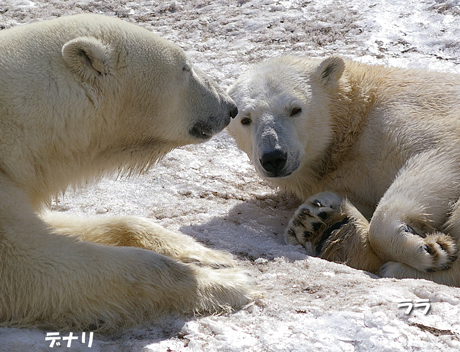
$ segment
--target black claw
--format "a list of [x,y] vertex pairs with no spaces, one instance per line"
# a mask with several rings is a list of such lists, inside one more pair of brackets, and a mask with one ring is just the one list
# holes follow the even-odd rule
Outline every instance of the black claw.
[[323,206],[321,202],[318,200],[316,199],[312,201],[312,204],[318,207],[322,207]]
[[443,265],[440,269],[441,270],[447,270],[451,268],[451,266],[447,264]]
[[318,223],[314,223],[312,224],[313,230],[313,232],[315,232],[319,231],[320,227],[321,229],[322,223],[316,222]]
[[303,209],[302,209],[297,216],[298,219],[304,220],[310,217],[312,217],[310,210],[307,208]]
[[421,247],[423,248],[422,249],[426,251],[428,254],[433,255],[435,251],[434,250],[431,246],[425,245]]
[[301,222],[297,220],[293,220],[293,223],[292,221],[293,226],[298,227],[304,227],[302,223]]
[[424,238],[426,238],[426,234],[424,233],[417,233],[413,228],[406,224],[405,224],[402,229],[405,232],[407,232],[418,236]]

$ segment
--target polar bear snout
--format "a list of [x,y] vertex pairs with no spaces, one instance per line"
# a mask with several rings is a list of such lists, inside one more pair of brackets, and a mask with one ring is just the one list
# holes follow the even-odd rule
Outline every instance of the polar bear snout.
[[230,123],[231,119],[234,119],[238,114],[238,110],[237,106],[230,97],[226,98],[228,99],[227,103],[228,115],[229,117],[227,125],[225,127]]
[[286,176],[288,175],[281,174],[286,165],[287,161],[287,154],[281,150],[275,150],[268,152],[264,153],[260,159],[260,164],[270,177]]
[[200,140],[205,140],[209,139],[214,135],[220,132],[229,124],[231,119],[235,118],[238,113],[238,110],[236,106],[233,102],[227,102],[227,112],[222,116],[218,117],[212,116],[205,120],[196,122],[189,130],[189,133],[191,136]]
[[230,116],[233,120],[238,114],[238,109],[236,105],[230,110]]
[[215,133],[214,129],[212,125],[208,123],[198,122],[189,130],[189,134],[194,137],[198,139],[206,140],[212,137]]

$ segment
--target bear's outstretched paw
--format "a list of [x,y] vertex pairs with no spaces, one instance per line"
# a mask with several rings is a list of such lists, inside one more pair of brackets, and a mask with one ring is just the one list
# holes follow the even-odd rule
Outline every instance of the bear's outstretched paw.
[[253,277],[247,273],[237,268],[225,268],[217,270],[207,267],[195,267],[196,290],[195,297],[197,301],[192,304],[196,306],[195,313],[210,313],[212,314],[226,312],[242,308],[246,305],[254,301],[259,302],[263,296],[257,283]]
[[203,246],[200,251],[192,251],[181,253],[181,255],[175,258],[185,263],[194,264],[202,267],[207,266],[215,269],[230,268],[235,266],[232,256],[228,253],[217,250],[209,249]]
[[[337,194],[330,192],[324,192],[315,195],[307,199],[297,210],[289,223],[285,233],[285,241],[289,244],[306,246],[309,241],[316,247],[327,239],[322,240],[323,234],[330,234],[334,228],[336,224],[343,224],[344,220],[340,210],[340,207],[343,201]],[[326,230],[331,229],[331,231]]]

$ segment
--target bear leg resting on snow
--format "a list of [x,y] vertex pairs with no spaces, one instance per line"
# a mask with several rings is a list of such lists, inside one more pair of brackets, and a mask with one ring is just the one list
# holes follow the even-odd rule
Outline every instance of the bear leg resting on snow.
[[272,184],[295,194],[306,201],[295,214],[286,231],[286,241],[291,244],[302,244],[324,258],[348,264],[356,268],[380,273],[384,276],[423,278],[450,285],[460,286],[460,261],[456,260],[460,231],[460,93],[459,76],[428,71],[371,66],[334,57],[323,60],[293,57],[280,57],[261,63],[239,78],[229,91],[240,112],[228,128],[240,148],[246,152],[260,175]]
[[147,30],[120,20],[96,15],[76,15],[0,31],[0,325],[5,326],[37,326],[49,328],[109,331],[148,322],[163,313],[173,311],[187,314],[213,312],[242,307],[252,299],[253,288],[247,276],[235,268],[229,255],[206,248],[187,236],[170,232],[145,220],[133,217],[93,219],[78,219],[50,214],[41,217],[37,214],[52,196],[60,194],[69,186],[79,186],[108,174],[141,172],[172,149],[186,144],[203,142],[222,130],[237,113],[234,102],[202,73],[191,65],[183,50]]

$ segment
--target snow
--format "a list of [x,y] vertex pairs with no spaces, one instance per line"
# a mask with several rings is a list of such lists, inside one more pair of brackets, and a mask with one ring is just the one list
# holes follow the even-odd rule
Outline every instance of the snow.
[[[116,335],[95,334],[92,348],[75,339],[67,350],[64,345],[50,350],[89,351],[144,351],[148,352],[187,351],[402,351],[460,351],[460,288],[449,287],[422,280],[381,279],[371,274],[309,256],[305,249],[283,244],[282,232],[300,200],[276,192],[257,176],[245,155],[237,149],[231,137],[224,131],[207,143],[174,150],[148,172],[138,177],[114,179],[109,177],[98,184],[76,192],[69,192],[52,205],[52,210],[86,216],[137,215],[147,217],[167,228],[188,234],[210,247],[230,251],[240,266],[252,275],[264,291],[264,299],[229,315],[193,317],[168,316],[147,327],[124,331]],[[279,1],[257,0],[138,1],[116,0],[35,1],[5,0],[0,3],[0,29],[65,15],[87,12],[102,13],[141,25],[182,46],[195,63],[226,88],[252,64],[266,58],[286,54],[320,57],[339,55],[364,62],[403,67],[427,68],[447,72],[460,73],[460,4],[458,0],[303,0]],[[49,341],[45,341],[46,331],[32,329],[0,328],[0,351],[50,351]],[[431,311],[425,315],[422,309],[415,309],[408,315],[397,305],[401,300],[415,301],[429,299]]]

